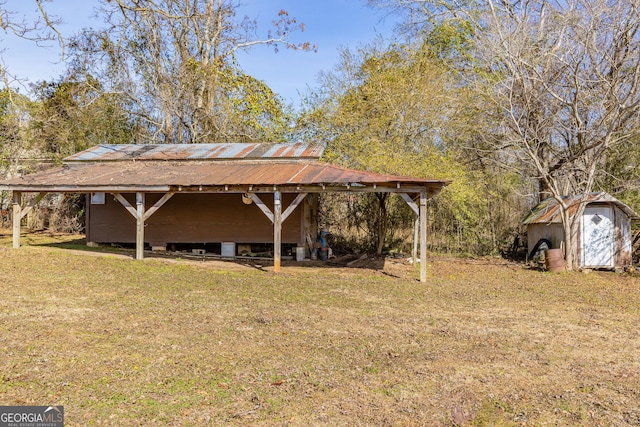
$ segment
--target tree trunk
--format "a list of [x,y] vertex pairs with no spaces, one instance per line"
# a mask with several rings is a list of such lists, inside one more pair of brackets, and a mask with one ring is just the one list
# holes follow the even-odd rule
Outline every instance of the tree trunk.
[[378,205],[377,232],[377,241],[376,252],[378,255],[382,254],[388,228],[388,215],[386,203],[388,199],[388,193],[377,193],[376,196],[378,201]]
[[565,255],[565,268],[569,271],[573,270],[574,264],[574,253],[575,255],[574,240],[571,231],[571,220],[569,210],[567,206],[563,203],[560,204],[562,224],[564,233],[564,237]]

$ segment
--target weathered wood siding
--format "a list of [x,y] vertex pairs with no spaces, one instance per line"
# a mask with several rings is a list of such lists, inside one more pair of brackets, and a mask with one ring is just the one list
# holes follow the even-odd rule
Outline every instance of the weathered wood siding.
[[541,239],[546,239],[551,242],[554,249],[561,248],[561,244],[563,241],[564,232],[561,224],[554,223],[548,224],[543,223],[541,224],[529,224],[527,228],[527,237],[528,249],[527,253],[530,254],[537,242]]
[[619,207],[614,207],[614,219],[615,229],[614,233],[615,239],[615,252],[614,254],[616,267],[626,267],[632,265],[632,247],[631,222],[628,216]]
[[[145,230],[145,244],[188,243],[215,243],[222,242],[251,243],[273,243],[273,225],[255,204],[245,205],[242,201],[240,194],[200,194],[186,193],[175,195],[147,220]],[[112,195],[106,194],[104,205],[93,205],[87,200],[87,241],[99,243],[111,242],[132,243],[136,241],[135,219]],[[302,202],[282,225],[282,243],[303,243],[305,224],[303,213]],[[146,194],[145,208],[149,209],[163,194]],[[282,194],[283,211],[289,206],[296,194]],[[260,194],[261,199],[273,210],[273,194]],[[122,194],[127,199],[135,208],[135,194]]]

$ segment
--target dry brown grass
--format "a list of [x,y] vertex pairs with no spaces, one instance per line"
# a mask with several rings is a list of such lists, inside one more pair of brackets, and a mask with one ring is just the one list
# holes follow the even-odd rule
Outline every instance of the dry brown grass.
[[[63,405],[68,426],[101,425],[288,425],[509,426],[568,425],[617,426],[640,425],[640,278],[630,274],[594,273],[549,274],[498,261],[430,257],[428,285],[416,282],[417,272],[404,264],[389,264],[383,270],[285,267],[283,274],[233,264],[233,270],[220,270],[220,263],[155,260],[139,262],[113,255],[95,256],[47,246],[10,249],[10,235],[0,236],[0,352],[0,405]],[[69,237],[26,236],[31,243],[63,241]]]

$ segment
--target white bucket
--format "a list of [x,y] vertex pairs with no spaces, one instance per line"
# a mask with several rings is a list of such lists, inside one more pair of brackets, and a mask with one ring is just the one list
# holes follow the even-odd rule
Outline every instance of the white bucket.
[[222,242],[221,245],[221,255],[223,256],[227,256],[232,257],[236,255],[236,246],[235,242]]

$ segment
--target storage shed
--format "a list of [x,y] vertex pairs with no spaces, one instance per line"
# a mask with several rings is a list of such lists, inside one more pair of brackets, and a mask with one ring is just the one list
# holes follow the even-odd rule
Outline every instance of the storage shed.
[[[282,245],[288,243],[300,247],[309,246],[309,236],[315,237],[317,197],[320,192],[375,192],[398,193],[419,218],[420,234],[421,281],[426,281],[426,202],[451,181],[379,174],[344,168],[319,161],[325,145],[296,143],[268,144],[251,143],[217,144],[100,145],[66,158],[63,166],[1,182],[0,189],[13,191],[13,247],[19,247],[20,220],[46,193],[83,193],[89,196],[86,223],[87,242],[135,242],[137,260],[144,257],[144,249],[182,243],[215,244],[235,255],[236,244],[272,242],[274,253],[274,271],[279,272]],[[24,192],[37,194],[28,206],[23,206],[22,196]]]
[[[636,212],[627,205],[605,192],[589,193],[584,212],[580,221],[577,256],[581,268],[591,268],[612,269],[629,267],[632,263],[632,244],[631,221],[640,219]],[[539,243],[545,240],[551,243],[551,248],[560,248],[564,238],[564,232],[561,221],[560,206],[554,198],[547,198],[537,205],[523,221],[527,228],[528,253],[531,254]],[[566,198],[572,216],[576,213],[583,195],[579,195]]]

